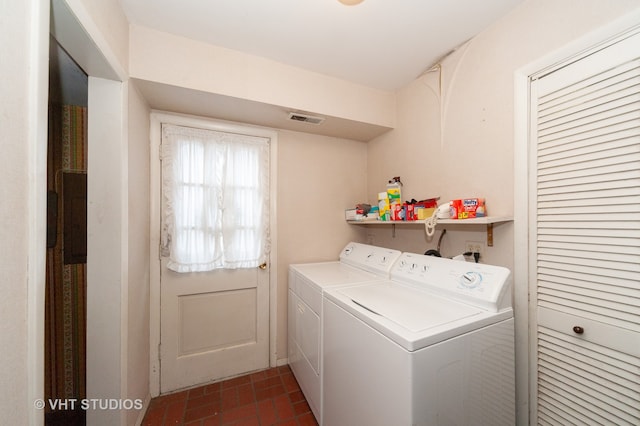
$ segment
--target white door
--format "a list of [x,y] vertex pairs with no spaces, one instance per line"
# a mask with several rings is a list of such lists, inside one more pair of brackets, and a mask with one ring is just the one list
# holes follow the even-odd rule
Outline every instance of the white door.
[[532,307],[537,322],[532,328],[532,341],[535,375],[532,384],[532,424],[599,424],[640,425],[640,35],[635,34],[538,78],[531,83],[532,104],[531,201],[533,221],[530,228]]
[[268,352],[268,284],[266,280],[267,272],[257,268],[188,273],[177,273],[166,268],[166,258],[162,258],[161,281],[161,394],[175,390],[268,367],[269,363]]
[[[264,229],[261,238],[265,238],[266,260],[226,258],[235,256],[243,244],[252,244],[257,237],[251,229],[253,217],[249,213],[261,208],[258,198],[264,200],[262,215],[269,215],[269,169],[268,138],[245,137],[251,139],[263,139],[267,146],[267,154],[258,161],[240,164],[224,158],[224,149],[215,148],[204,153],[197,144],[188,146],[188,159],[180,158],[166,146],[172,142],[162,134],[163,147],[161,214],[162,237],[160,284],[160,394],[268,367],[269,363],[269,298],[268,243],[269,229]],[[194,161],[194,157],[202,157],[201,162],[216,165],[211,169],[200,169],[198,161],[181,166],[181,172],[168,172],[166,165],[169,154],[171,163]],[[195,261],[174,254],[192,236],[194,240]],[[184,206],[191,203],[202,204],[205,210],[204,214],[190,212]],[[181,198],[171,193],[172,186],[177,181],[187,195]],[[205,261],[200,255],[209,249],[215,253]],[[234,222],[236,226],[230,231],[219,227],[229,225],[225,222]],[[172,216],[184,215],[188,217],[181,223]],[[233,138],[246,136],[229,134],[232,144],[238,142]],[[236,168],[231,172],[219,173],[226,168]],[[223,190],[215,186],[221,183],[227,187]],[[205,175],[218,174],[211,180]],[[248,153],[242,152],[238,155],[245,158]]]

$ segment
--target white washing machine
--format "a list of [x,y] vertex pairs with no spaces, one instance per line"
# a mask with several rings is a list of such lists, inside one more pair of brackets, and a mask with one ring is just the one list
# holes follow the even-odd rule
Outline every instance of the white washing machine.
[[317,420],[321,424],[322,388],[321,380],[322,362],[322,343],[321,322],[323,298],[322,294],[325,289],[357,284],[389,277],[390,268],[400,255],[400,251],[352,242],[341,251],[338,261],[301,264],[294,264],[289,266],[288,337],[288,355],[291,368]]
[[511,303],[511,273],[505,268],[408,253],[403,253],[391,270],[390,279],[355,286],[325,290],[323,309],[323,425],[328,426],[481,425],[494,426],[515,424],[515,389],[514,324]]

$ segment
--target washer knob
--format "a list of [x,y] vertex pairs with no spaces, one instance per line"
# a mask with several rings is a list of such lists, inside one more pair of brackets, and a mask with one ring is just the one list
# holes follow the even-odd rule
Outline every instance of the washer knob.
[[460,278],[460,282],[463,287],[470,288],[474,288],[478,286],[482,280],[482,276],[479,273],[475,272],[465,272]]

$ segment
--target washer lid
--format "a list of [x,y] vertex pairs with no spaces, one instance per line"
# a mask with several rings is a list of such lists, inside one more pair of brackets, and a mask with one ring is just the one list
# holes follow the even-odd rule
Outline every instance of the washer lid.
[[302,264],[294,264],[289,267],[298,272],[307,278],[320,288],[330,286],[365,282],[380,279],[380,277],[371,272],[360,269],[350,266],[338,261],[326,262]]
[[457,302],[421,292],[402,286],[385,282],[376,284],[346,288],[339,291],[357,305],[371,312],[388,320],[413,333],[420,333],[439,326],[483,313],[481,309],[466,305]]

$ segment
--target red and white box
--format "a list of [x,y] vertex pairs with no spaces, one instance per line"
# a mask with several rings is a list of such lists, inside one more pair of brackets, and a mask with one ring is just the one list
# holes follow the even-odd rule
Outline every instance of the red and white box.
[[451,218],[454,219],[461,219],[485,217],[486,215],[486,210],[485,199],[481,198],[470,198],[464,199],[452,200],[450,204]]

